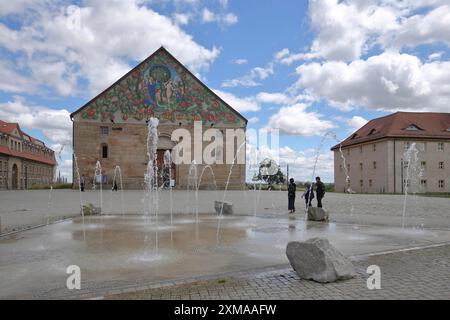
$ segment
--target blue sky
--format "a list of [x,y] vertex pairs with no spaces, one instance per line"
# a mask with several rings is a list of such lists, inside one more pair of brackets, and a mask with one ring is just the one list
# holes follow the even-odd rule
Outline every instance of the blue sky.
[[[255,128],[277,128],[281,130],[280,153],[283,169],[289,162],[293,175],[300,180],[310,179],[316,149],[326,131],[333,131],[339,139],[343,139],[368,120],[399,110],[449,112],[450,94],[448,87],[450,80],[450,5],[445,0],[345,0],[276,1],[264,0],[115,0],[43,1],[18,0],[0,3],[0,67],[4,76],[0,80],[0,119],[19,122],[25,131],[40,138],[57,151],[63,150],[59,159],[61,172],[68,177],[71,173],[71,124],[67,115],[81,106],[158,48],[162,44],[212,89],[250,120],[249,126]],[[328,149],[336,142],[328,138],[320,152],[318,172],[327,181],[332,181],[333,173],[332,153]]]

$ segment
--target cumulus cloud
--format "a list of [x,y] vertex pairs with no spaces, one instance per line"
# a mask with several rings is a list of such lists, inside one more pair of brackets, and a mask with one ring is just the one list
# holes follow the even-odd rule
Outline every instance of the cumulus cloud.
[[[66,95],[74,92],[79,84],[86,81],[92,94],[98,93],[131,69],[129,61],[141,61],[158,48],[163,45],[194,72],[205,71],[220,53],[216,47],[209,49],[200,45],[169,18],[160,14],[145,6],[141,0],[111,1],[100,1],[86,0],[81,8],[73,7],[69,10],[63,4],[48,6],[41,10],[33,11],[33,16],[22,20],[23,24],[14,29],[0,23],[0,47],[16,54],[24,54],[24,65],[35,82],[53,86],[59,94]],[[18,13],[25,16],[39,4],[20,7],[22,11]],[[43,63],[41,57],[47,57]],[[47,79],[53,79],[50,83]]]
[[234,95],[228,92],[227,92],[220,90],[213,90],[216,94],[226,102],[237,111],[242,113],[245,112],[256,112],[260,110],[260,106],[255,100],[253,97],[249,97],[241,98]]
[[300,77],[296,85],[297,88],[302,88],[317,99],[326,99],[331,105],[344,110],[348,110],[354,107],[360,106],[378,110],[414,110],[418,111],[435,110],[448,111],[450,103],[449,87],[450,77],[450,62],[442,62],[436,61],[428,63],[422,63],[419,58],[411,55],[392,52],[387,52],[371,57],[366,60],[356,60],[350,63],[330,61],[330,62],[304,64],[296,69]]
[[224,88],[236,87],[240,86],[245,87],[254,87],[262,85],[260,81],[267,79],[270,76],[274,74],[274,65],[272,61],[265,67],[256,67],[252,69],[245,75],[241,77],[229,80],[223,81],[221,86]]
[[220,24],[220,25],[229,26],[236,24],[238,22],[238,18],[235,14],[231,13],[221,14],[215,13],[211,11],[207,8],[202,9],[202,14],[201,16],[203,23],[209,23],[216,22]]
[[22,128],[27,129],[33,129],[40,130],[48,141],[52,144],[62,146],[70,146],[72,137],[72,124],[69,117],[70,113],[64,109],[52,109],[45,107],[33,105],[29,105],[23,98],[16,96],[13,100],[5,103],[0,103],[0,119],[1,119],[7,122],[14,122],[19,123]]
[[367,124],[368,120],[360,116],[353,116],[352,118],[347,121],[348,126],[349,126],[351,131],[353,132],[359,129],[366,124]]
[[292,103],[293,99],[287,95],[283,93],[273,93],[261,92],[256,95],[256,100],[261,103],[268,104],[276,104],[287,105]]
[[248,63],[248,60],[246,59],[234,59],[233,61],[232,59],[232,63],[236,64],[237,65],[243,65]]
[[279,129],[281,133],[292,135],[307,136],[322,135],[330,129],[335,128],[334,124],[330,121],[323,119],[323,115],[313,111],[308,111],[308,105],[301,103],[297,103],[297,104],[280,108],[278,112],[271,116],[268,123],[267,128],[275,129]]
[[375,46],[379,46],[383,49],[394,49],[398,51],[405,47],[414,47],[420,45],[440,42],[450,45],[450,35],[447,31],[450,27],[450,4],[445,0],[404,0],[400,1],[384,0],[347,0],[343,1],[335,0],[309,0],[309,16],[310,24],[316,36],[307,52],[291,53],[287,48],[280,51],[275,55],[277,62],[288,65],[301,60],[320,59],[349,62],[360,58]]

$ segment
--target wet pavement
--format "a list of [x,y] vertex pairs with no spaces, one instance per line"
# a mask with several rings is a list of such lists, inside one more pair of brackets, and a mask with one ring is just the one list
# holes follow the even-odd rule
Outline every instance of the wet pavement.
[[[404,229],[391,227],[354,225],[335,223],[304,222],[303,215],[284,215],[232,216],[200,215],[198,222],[193,215],[175,215],[172,226],[168,216],[147,218],[141,215],[109,215],[92,217],[78,218],[6,236],[0,238],[0,298],[26,299],[67,298],[102,295],[107,291],[163,281],[173,281],[195,277],[237,272],[253,269],[284,265],[288,262],[285,253],[286,244],[290,241],[306,239],[319,236],[328,238],[330,242],[346,255],[350,256],[397,249],[426,246],[438,243],[450,242],[450,230],[424,229]],[[81,290],[70,291],[66,287],[66,268],[74,264],[81,268]]]

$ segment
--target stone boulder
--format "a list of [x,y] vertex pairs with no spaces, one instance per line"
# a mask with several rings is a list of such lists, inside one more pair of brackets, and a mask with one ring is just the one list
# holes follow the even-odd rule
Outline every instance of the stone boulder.
[[333,247],[327,239],[321,238],[313,238],[303,242],[289,242],[286,249],[286,254],[291,265],[300,278],[311,280],[322,283],[326,283],[353,278],[356,274],[352,262]]
[[96,207],[91,203],[86,204],[88,205],[83,205],[83,212],[85,216],[100,215],[101,213],[101,209],[100,207]]
[[307,215],[308,221],[325,221],[325,222],[329,220],[329,216],[328,212],[323,209],[324,208],[308,207]]
[[[215,201],[214,204],[214,206],[216,213],[220,215],[222,210],[222,214],[225,215],[232,215],[233,213],[233,205],[231,202]],[[223,210],[222,208],[223,206]]]

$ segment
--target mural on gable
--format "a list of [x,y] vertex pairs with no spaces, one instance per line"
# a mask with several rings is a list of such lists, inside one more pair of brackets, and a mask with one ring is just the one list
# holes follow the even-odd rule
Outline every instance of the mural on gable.
[[139,121],[152,117],[157,117],[163,122],[190,121],[198,121],[202,120],[214,122],[222,122],[228,124],[239,124],[241,119],[214,95],[209,92],[197,81],[192,77],[177,63],[166,54],[157,54],[151,60],[146,62],[137,68],[129,75],[97,98],[81,112],[81,119],[109,121],[120,117],[123,122],[132,119]]

